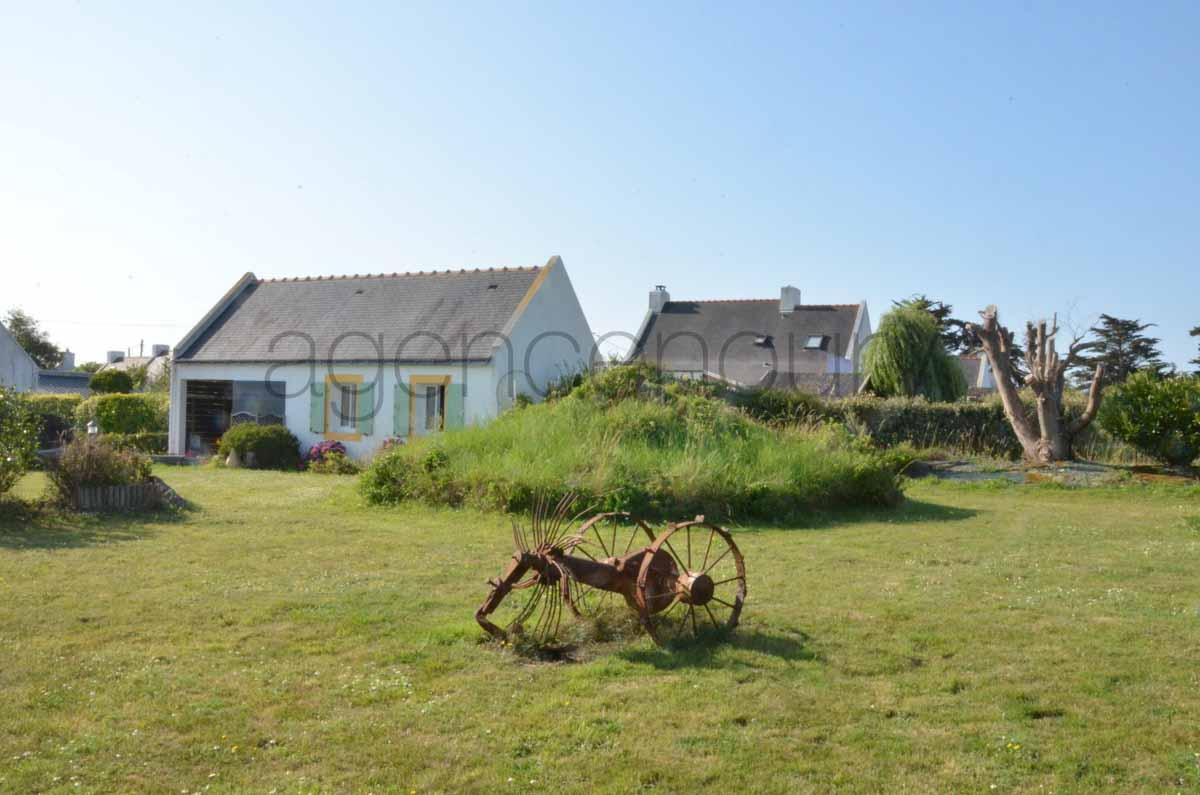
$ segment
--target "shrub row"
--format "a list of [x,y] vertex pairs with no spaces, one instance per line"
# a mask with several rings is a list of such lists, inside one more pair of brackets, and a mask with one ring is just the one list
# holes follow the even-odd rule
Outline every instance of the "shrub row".
[[89,422],[95,422],[101,434],[135,434],[147,432],[168,432],[168,395],[160,393],[135,393],[131,394],[109,394],[93,396],[81,402],[75,410],[74,417],[76,430],[84,430]]
[[118,434],[102,434],[100,437],[102,441],[117,449],[126,450],[134,450],[154,455],[161,455],[167,453],[168,443],[168,432],[145,431],[136,433]]

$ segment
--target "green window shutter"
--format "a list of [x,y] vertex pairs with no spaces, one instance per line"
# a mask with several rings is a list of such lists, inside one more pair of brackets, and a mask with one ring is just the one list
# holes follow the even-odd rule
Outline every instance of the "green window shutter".
[[357,399],[358,415],[356,419],[356,430],[363,435],[373,435],[375,409],[374,390],[375,384],[359,384]]
[[310,430],[315,433],[325,433],[325,392],[324,383],[314,383],[310,386]]
[[397,383],[394,388],[393,417],[393,435],[397,437],[407,437],[409,433],[410,394],[406,385],[402,383]]
[[465,411],[462,384],[451,383],[445,387],[445,429],[463,428]]

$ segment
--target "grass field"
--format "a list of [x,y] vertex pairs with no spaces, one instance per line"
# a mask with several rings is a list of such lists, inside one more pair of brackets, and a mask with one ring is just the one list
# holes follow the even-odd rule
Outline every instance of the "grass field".
[[[724,790],[761,792],[848,791],[1197,791],[1200,781],[1200,491],[1175,487],[1090,490],[914,484],[902,509],[817,516],[800,528],[737,528],[751,578],[743,625],[731,643],[669,652],[640,637],[577,649],[575,662],[541,663],[483,641],[471,614],[512,549],[504,517],[448,510],[365,508],[348,478],[201,469],[164,469],[159,472],[197,507],[177,517],[86,519],[26,513],[9,501],[0,529],[0,791],[343,792]],[[17,488],[27,498],[41,488],[32,475]]]

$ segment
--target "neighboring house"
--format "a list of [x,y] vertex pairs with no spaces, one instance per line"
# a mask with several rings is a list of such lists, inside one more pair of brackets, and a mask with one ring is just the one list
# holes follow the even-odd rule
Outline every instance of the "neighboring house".
[[979,395],[995,391],[996,386],[990,365],[985,355],[979,354],[961,354],[956,357],[965,379],[968,387],[968,394]]
[[37,391],[44,393],[91,395],[90,385],[91,373],[75,370],[75,354],[68,350],[63,352],[63,357],[58,367],[53,369],[42,369],[38,370]]
[[170,361],[170,346],[163,344],[152,345],[150,356],[140,355],[136,356],[128,355],[121,351],[107,351],[106,362],[99,370],[117,370],[131,373],[141,368],[145,368],[145,383],[150,384],[162,378],[168,369]]
[[866,303],[829,305],[802,303],[799,289],[784,285],[778,299],[675,301],[661,285],[649,294],[649,307],[629,358],[650,362],[659,369],[679,377],[718,380],[732,385],[797,389],[828,396],[852,395],[858,387],[861,349],[872,333]]
[[303,449],[323,440],[341,440],[353,457],[365,457],[390,437],[406,438],[489,420],[511,404],[519,393],[538,400],[551,380],[589,367],[594,352],[593,337],[562,261],[557,255],[541,267],[262,280],[247,272],[176,347],[171,369],[169,447],[172,454],[198,455],[207,453],[230,425],[239,422],[283,422],[299,439]]
[[0,323],[0,385],[19,392],[32,391],[36,389],[39,369],[36,363],[11,334],[4,325]]

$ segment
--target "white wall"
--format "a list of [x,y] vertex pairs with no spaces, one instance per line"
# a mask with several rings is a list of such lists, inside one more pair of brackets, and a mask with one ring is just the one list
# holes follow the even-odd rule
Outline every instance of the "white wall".
[[549,269],[541,285],[509,332],[512,349],[511,362],[507,346],[502,345],[496,352],[496,370],[500,395],[507,396],[510,373],[515,373],[516,392],[540,400],[547,384],[566,374],[582,371],[590,366],[594,343],[591,330],[565,268],[559,259]]
[[36,364],[19,344],[4,327],[0,325],[0,385],[22,392],[31,391],[36,389],[38,369]]
[[285,423],[300,441],[302,453],[325,437],[310,430],[310,378],[322,384],[329,373],[363,376],[364,383],[382,382],[383,387],[375,389],[376,411],[373,434],[358,441],[343,441],[352,457],[367,458],[389,437],[396,435],[393,426],[394,387],[398,376],[404,384],[413,375],[449,375],[452,383],[464,383],[464,416],[466,424],[475,424],[494,417],[498,411],[495,381],[491,365],[421,365],[413,366],[335,365],[285,365],[272,367],[266,364],[214,364],[179,361],[171,368],[170,453],[180,456],[186,450],[184,397],[186,393],[185,382],[191,380],[283,381],[286,385]]

